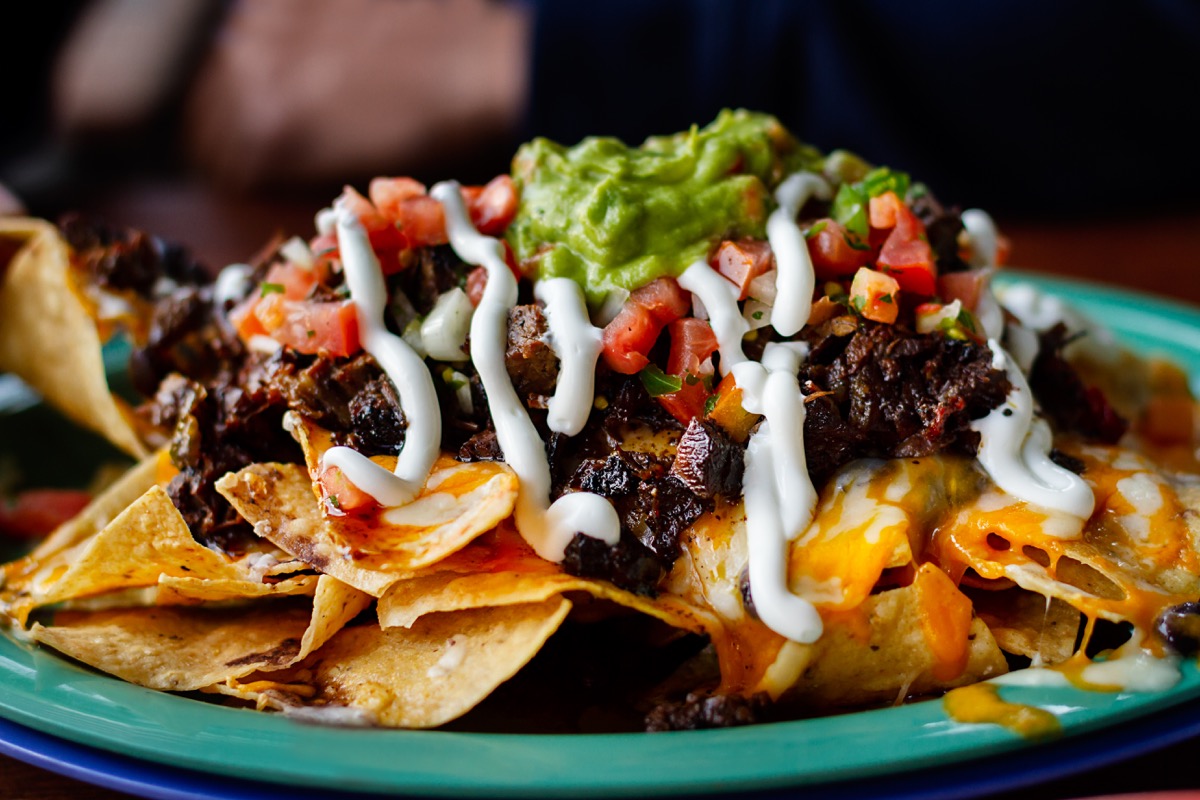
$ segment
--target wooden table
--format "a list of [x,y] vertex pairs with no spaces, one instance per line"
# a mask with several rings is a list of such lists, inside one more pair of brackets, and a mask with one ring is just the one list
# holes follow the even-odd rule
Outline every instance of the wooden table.
[[[1011,221],[1000,225],[1013,243],[1012,262],[1027,269],[1093,280],[1160,294],[1200,305],[1200,212],[1138,220],[1120,220],[1052,225]],[[171,186],[158,186],[104,198],[102,208],[109,219],[156,232],[179,241],[194,243],[195,253],[212,265],[247,259],[277,226],[290,234],[310,234],[313,204],[269,204],[203,196]],[[1193,741],[1069,779],[998,796],[994,800],[1051,800],[1123,792],[1187,788],[1200,789],[1200,775],[1193,767],[1200,740]],[[114,800],[125,795],[94,787],[0,756],[0,800],[45,800],[71,798],[86,800]],[[206,230],[203,243],[191,232]]]

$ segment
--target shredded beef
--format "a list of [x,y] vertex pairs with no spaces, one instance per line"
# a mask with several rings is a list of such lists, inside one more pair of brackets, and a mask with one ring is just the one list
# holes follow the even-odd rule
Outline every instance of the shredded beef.
[[[680,536],[709,506],[706,500],[699,497],[668,470],[670,462],[645,453],[629,452],[618,448],[604,458],[583,459],[570,482],[575,488],[608,498],[613,504],[621,522],[622,542],[613,549],[596,540],[589,541],[580,556],[587,555],[587,563],[577,568],[587,570],[576,574],[606,578],[621,586],[643,594],[653,594],[659,578],[670,568],[681,553]],[[646,584],[631,583],[629,550],[649,556],[655,568],[639,565],[635,572],[638,580]]]
[[148,337],[144,345],[134,348],[130,357],[130,377],[135,389],[144,396],[153,395],[161,381],[173,372],[194,380],[204,382],[214,379],[233,365],[240,364],[245,354],[241,342],[230,328],[214,317],[210,291],[185,285],[155,302]]
[[199,284],[208,282],[208,272],[203,266],[191,259],[184,248],[132,229],[120,230],[79,214],[67,214],[60,219],[59,226],[61,233],[74,252],[76,266],[84,269],[98,288],[113,290],[131,290],[148,299],[152,299],[160,278],[167,278],[178,283]]
[[160,425],[174,428],[169,453],[179,473],[166,489],[198,542],[235,554],[254,534],[214,487],[215,481],[227,472],[237,470],[249,463],[268,461],[298,461],[300,456],[299,448],[282,427],[282,417],[287,408],[278,394],[270,390],[262,378],[260,364],[248,364],[240,374],[223,383],[211,385],[207,388],[176,375],[164,381],[154,401],[149,415]]
[[619,587],[640,595],[654,596],[663,573],[661,566],[654,556],[638,542],[624,535],[616,545],[611,547],[602,541],[577,533],[567,547],[562,565],[565,571],[574,575],[608,580]]
[[667,702],[656,707],[645,717],[645,731],[653,732],[712,729],[754,724],[759,722],[768,703],[763,695],[756,695],[749,698],[738,695],[715,695],[711,696],[692,692],[681,702]]
[[548,341],[548,324],[542,309],[534,304],[513,306],[508,315],[508,336],[505,360],[508,373],[519,396],[529,405],[531,396],[548,396],[554,394],[559,370],[558,360]]
[[974,453],[979,436],[969,428],[970,422],[984,416],[1003,401],[1011,386],[1004,373],[991,367],[992,354],[985,345],[934,334],[917,334],[900,327],[862,320],[848,336],[833,326],[822,326],[812,333],[810,360],[802,367],[800,377],[809,392],[805,430],[806,454],[811,475],[818,484],[844,463],[859,457],[920,457],[942,452]]
[[486,429],[468,438],[458,450],[457,459],[464,462],[493,461],[503,461],[503,453],[494,430]]
[[369,455],[396,454],[403,446],[406,424],[396,390],[370,355],[364,352],[347,360],[320,356],[303,356],[285,348],[269,361],[269,379],[290,408],[313,420],[333,433],[336,441]]
[[1056,448],[1052,448],[1048,456],[1055,464],[1080,476],[1085,470],[1086,464],[1081,460]]
[[1077,433],[1087,438],[1106,443],[1115,443],[1123,436],[1129,425],[1111,406],[1099,388],[1087,386],[1063,354],[1063,348],[1072,341],[1065,325],[1060,323],[1040,335],[1040,347],[1029,374],[1030,386],[1042,410],[1059,430]]
[[959,237],[964,229],[958,208],[946,208],[931,194],[927,192],[913,199],[912,210],[924,225],[927,239],[934,254],[939,274],[965,270],[969,268],[959,255]]
[[744,449],[718,426],[699,417],[692,419],[678,443],[676,455],[671,468],[671,474],[679,480],[698,497],[708,499],[723,496],[735,498],[741,494],[744,468]]

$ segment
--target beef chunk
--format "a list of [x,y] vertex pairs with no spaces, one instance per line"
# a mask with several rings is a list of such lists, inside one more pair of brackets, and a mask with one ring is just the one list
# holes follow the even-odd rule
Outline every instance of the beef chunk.
[[700,498],[711,499],[719,495],[733,497],[741,495],[744,464],[744,450],[717,425],[697,417],[690,422],[678,443],[676,456],[670,473]]
[[1080,476],[1084,471],[1087,465],[1083,461],[1075,457],[1056,448],[1052,448],[1048,456],[1055,464]]
[[134,349],[130,358],[130,375],[135,389],[144,396],[151,396],[164,378],[173,372],[194,380],[205,382],[215,379],[221,372],[236,368],[245,356],[244,347],[232,330],[214,318],[210,291],[190,286],[183,286],[155,302],[146,343]]
[[938,334],[917,334],[902,327],[861,320],[851,333],[829,325],[807,332],[813,350],[799,377],[810,395],[805,430],[810,473],[818,483],[847,461],[860,457],[920,457],[943,452],[974,453],[979,436],[970,429],[970,421],[984,416],[1003,401],[1011,387],[1004,373],[991,367],[991,351],[983,344],[952,339]]
[[282,417],[287,408],[281,396],[271,391],[261,379],[261,366],[250,364],[238,374],[207,388],[176,375],[164,382],[147,416],[161,426],[173,428],[169,452],[179,473],[166,489],[197,541],[231,553],[239,552],[244,543],[253,540],[253,532],[213,486],[218,478],[249,463],[269,461],[298,461],[301,455],[298,446],[282,428]]
[[284,398],[288,406],[333,432],[336,441],[369,455],[396,454],[402,447],[407,424],[395,389],[369,354],[362,353],[348,360],[321,356],[311,357],[284,350],[276,354],[269,364],[269,381]]
[[927,239],[934,254],[939,273],[962,271],[969,268],[959,255],[958,239],[964,228],[958,208],[947,209],[931,194],[927,192],[913,199],[912,210],[925,227]]
[[559,369],[558,360],[547,339],[548,324],[542,309],[534,304],[514,306],[509,312],[507,349],[505,358],[507,369],[518,395],[525,399],[532,395],[552,395],[556,385]]
[[1040,348],[1029,375],[1030,386],[1042,410],[1059,430],[1074,432],[1090,439],[1113,444],[1122,437],[1129,425],[1111,406],[1099,388],[1087,386],[1063,355],[1063,349],[1071,340],[1064,324],[1060,323],[1040,335]]
[[628,530],[667,567],[674,563],[681,553],[680,536],[707,508],[706,504],[673,475],[640,483],[631,503],[627,505],[622,516],[622,526]]
[[185,249],[132,229],[117,229],[79,214],[68,214],[59,220],[60,231],[74,252],[74,265],[87,273],[96,286],[108,290],[130,290],[147,299],[153,299],[160,278],[167,278],[177,283],[200,284],[209,282],[209,271],[190,258]]
[[491,429],[486,429],[470,437],[460,448],[457,456],[458,460],[466,462],[491,461],[503,461],[503,451],[499,444],[495,431]]
[[566,572],[577,576],[604,579],[627,591],[646,596],[654,596],[663,572],[658,560],[639,543],[624,534],[616,545],[611,547],[604,542],[578,533],[568,545],[562,565]]
[[681,702],[667,702],[656,707],[645,717],[645,731],[651,732],[712,729],[754,724],[760,721],[766,706],[766,700],[761,694],[748,698],[737,695],[715,695],[711,696],[692,692]]

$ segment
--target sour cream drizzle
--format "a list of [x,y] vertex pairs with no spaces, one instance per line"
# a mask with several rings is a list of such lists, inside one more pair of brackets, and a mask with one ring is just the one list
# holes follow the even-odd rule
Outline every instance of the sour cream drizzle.
[[541,558],[556,562],[563,561],[566,547],[578,532],[613,545],[619,541],[620,525],[615,509],[604,497],[582,492],[567,494],[551,505],[549,501],[551,478],[543,442],[513,387],[505,365],[508,311],[517,303],[518,284],[505,262],[501,241],[478,233],[469,220],[458,182],[448,181],[434,185],[429,195],[443,204],[448,235],[452,248],[463,261],[487,269],[487,284],[470,326],[471,357],[485,390],[497,436],[506,463],[516,472],[520,484],[514,517],[520,534]]
[[767,227],[768,239],[775,257],[777,273],[777,293],[770,320],[772,325],[781,335],[790,336],[799,332],[809,319],[815,283],[815,276],[804,234],[796,223],[796,215],[811,196],[829,199],[832,191],[825,180],[812,172],[797,172],[785,179],[776,190],[775,198],[778,205],[768,218]]
[[560,362],[560,370],[554,394],[549,401],[547,423],[551,430],[571,436],[577,435],[587,422],[594,398],[595,367],[602,348],[602,331],[590,323],[582,290],[574,280],[567,278],[551,278],[537,283],[534,289],[535,297],[543,302],[548,323],[550,344]]
[[[795,642],[810,643],[819,639],[824,626],[813,604],[788,590],[788,543],[807,529],[814,515],[817,496],[807,471],[803,433],[805,411],[797,374],[807,348],[799,343],[770,343],[764,351],[762,363],[749,360],[742,350],[742,339],[750,328],[737,307],[737,288],[703,261],[695,262],[678,279],[681,286],[697,295],[708,312],[711,325],[718,342],[722,373],[733,373],[746,410],[766,417],[751,437],[745,456],[744,490],[749,570],[751,591],[758,616],[769,628]],[[793,219],[791,225],[797,229],[803,247],[803,239]],[[813,293],[810,277],[808,293]]]
[[404,444],[393,472],[389,472],[362,454],[348,447],[334,447],[324,453],[322,465],[338,467],[353,484],[385,506],[399,506],[411,501],[422,488],[439,453],[441,437],[441,411],[431,376],[423,360],[404,340],[388,331],[382,322],[387,293],[382,271],[365,230],[355,214],[339,200],[335,207],[338,244],[351,301],[357,306],[359,335],[364,350],[373,356],[396,389],[407,421]]
[[993,353],[992,368],[1004,370],[1013,387],[1005,401],[985,417],[972,423],[971,427],[981,435],[981,441],[977,456],[979,462],[1002,491],[1026,502],[1084,520],[1090,517],[1094,509],[1095,500],[1091,488],[1078,476],[1054,463],[1048,456],[1051,446],[1051,432],[1043,420],[1034,421],[1032,393],[1023,374],[996,340],[992,339],[988,344]]

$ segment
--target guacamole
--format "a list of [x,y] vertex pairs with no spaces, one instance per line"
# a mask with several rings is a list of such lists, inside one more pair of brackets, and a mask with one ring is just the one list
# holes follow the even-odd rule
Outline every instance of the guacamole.
[[820,169],[822,154],[796,141],[772,115],[725,110],[708,126],[668,136],[650,138],[639,147],[630,147],[613,138],[591,137],[570,148],[541,138],[521,146],[513,161],[513,175],[520,192],[520,208],[506,235],[519,261],[536,261],[538,278],[570,277],[582,286],[589,303],[597,306],[613,288],[633,290],[660,276],[677,276],[724,238],[765,237],[766,218],[774,205],[771,191],[785,176],[798,169]]

